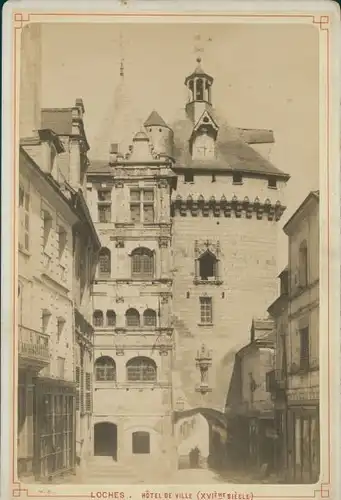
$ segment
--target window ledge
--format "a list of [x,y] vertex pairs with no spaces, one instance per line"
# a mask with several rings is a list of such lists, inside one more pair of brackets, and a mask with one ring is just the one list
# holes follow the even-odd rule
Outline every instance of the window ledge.
[[18,247],[20,253],[21,253],[27,257],[30,257],[31,255],[31,254],[28,250],[24,249],[20,244]]
[[219,279],[207,280],[198,279],[194,279],[193,283],[196,285],[222,285],[223,283],[223,281]]
[[278,190],[278,187],[276,186],[269,186],[268,184],[268,189],[277,190]]
[[213,325],[213,323],[198,323],[198,326],[208,327],[212,327]]
[[234,182],[231,184],[236,185],[243,185],[243,182]]

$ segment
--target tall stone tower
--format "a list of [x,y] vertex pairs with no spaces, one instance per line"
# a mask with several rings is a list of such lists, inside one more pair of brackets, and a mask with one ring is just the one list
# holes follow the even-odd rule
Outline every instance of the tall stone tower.
[[[184,111],[184,116],[173,125],[174,137],[174,171],[177,175],[177,189],[172,191],[173,253],[173,321],[175,346],[173,374],[173,397],[178,421],[176,436],[180,459],[186,460],[192,448],[198,446],[204,459],[212,453],[212,428],[219,420],[219,412],[224,410],[236,352],[242,346],[248,343],[250,326],[253,317],[263,316],[268,306],[276,296],[276,262],[277,226],[284,209],[282,202],[282,192],[288,177],[253,149],[250,144],[273,142],[272,131],[231,128],[219,115],[212,105],[213,78],[204,71],[198,58],[198,67],[185,81],[190,97]],[[203,409],[208,425],[192,420],[198,408]]]

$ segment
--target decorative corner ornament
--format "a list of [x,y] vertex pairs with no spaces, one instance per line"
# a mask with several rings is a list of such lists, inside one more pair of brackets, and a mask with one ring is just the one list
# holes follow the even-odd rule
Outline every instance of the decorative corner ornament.
[[116,240],[115,247],[118,248],[124,248],[125,246],[124,239],[122,238],[117,238]]

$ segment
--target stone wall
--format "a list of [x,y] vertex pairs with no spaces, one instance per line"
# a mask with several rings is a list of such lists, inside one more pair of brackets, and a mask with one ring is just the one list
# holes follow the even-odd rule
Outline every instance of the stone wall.
[[[211,406],[223,410],[229,386],[235,353],[249,341],[249,327],[254,316],[262,316],[277,295],[277,286],[276,279],[277,225],[275,221],[251,219],[231,217],[187,217],[176,216],[174,220],[173,233],[173,272],[174,276],[173,297],[173,321],[175,329],[176,354],[174,384],[174,390],[179,396],[183,394],[190,405]],[[203,241],[208,240],[220,243],[220,277],[223,284],[194,284],[195,248],[195,240]],[[196,353],[203,342],[212,352],[212,366],[209,370],[209,383],[212,391],[203,396],[195,390],[201,378],[195,361]],[[199,297],[204,294],[212,297],[213,309],[213,324],[209,326],[200,325],[200,312]]]

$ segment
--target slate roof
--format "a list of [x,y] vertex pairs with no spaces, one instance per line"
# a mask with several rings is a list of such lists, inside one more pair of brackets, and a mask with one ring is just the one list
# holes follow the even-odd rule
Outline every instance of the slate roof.
[[140,131],[136,133],[133,139],[133,141],[140,140],[149,141],[149,139],[147,135],[144,131]]
[[[272,177],[287,180],[291,177],[276,167],[247,143],[245,133],[248,129],[240,129],[229,126],[224,119],[220,118],[216,111],[207,103],[207,110],[214,121],[218,124],[219,128],[216,140],[216,158],[203,160],[193,159],[190,153],[190,139],[192,135],[195,124],[186,114],[184,109],[181,117],[169,126],[164,121],[155,110],[150,115],[144,124],[145,128],[149,125],[157,125],[169,127],[173,132],[173,138],[174,142],[173,155],[175,161],[174,170],[194,170],[196,173],[208,171],[214,171],[237,172],[259,176]],[[110,173],[110,168],[108,164],[108,159],[103,161],[93,161],[89,169],[89,173]],[[266,131],[269,142],[273,142],[273,138],[272,131]],[[253,130],[253,135],[257,132]]]
[[176,161],[175,169],[190,169],[198,171],[212,170],[219,171],[235,171],[276,177],[288,179],[289,175],[276,168],[272,163],[263,157],[242,139],[242,135],[240,130],[229,126],[227,123],[215,117],[215,113],[211,112],[212,118],[219,124],[219,129],[216,141],[216,158],[209,160],[192,160],[189,147],[189,142],[194,126],[192,121],[186,117],[174,123],[171,128],[174,130],[174,157]]
[[169,128],[165,121],[163,119],[158,113],[156,110],[153,110],[147,119],[144,124],[145,127],[153,126],[157,126]]
[[319,204],[319,190],[315,190],[317,191],[310,191],[309,193],[300,205],[286,223],[283,228],[284,233],[288,235],[290,234],[292,225],[296,219],[298,219],[302,217],[302,213],[304,208],[309,202],[311,199],[315,199]]
[[199,56],[197,59],[197,63],[198,63],[194,71],[190,75],[186,77],[185,82],[186,85],[188,81],[189,80],[196,76],[205,76],[208,80],[213,81],[213,78],[205,72],[201,65],[201,59]]
[[87,171],[87,174],[92,174],[90,173],[97,174],[111,174],[113,173],[108,160],[90,160],[90,164]]

